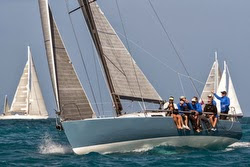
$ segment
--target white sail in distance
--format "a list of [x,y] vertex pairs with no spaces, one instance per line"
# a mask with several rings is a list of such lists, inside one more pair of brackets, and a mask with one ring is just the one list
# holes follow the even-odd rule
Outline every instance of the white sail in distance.
[[230,99],[230,107],[229,114],[236,115],[243,115],[243,113],[240,106],[236,93],[231,77],[231,75],[230,75],[228,67],[227,66],[228,78],[229,76],[228,89],[228,96]]
[[[227,91],[227,65],[225,61],[224,62],[224,68],[220,82],[217,90],[216,93],[218,96],[221,96],[221,92],[223,91]],[[217,104],[217,109],[219,114],[221,111],[220,100],[219,100],[216,98],[214,98]]]
[[28,101],[29,101],[29,110],[28,114],[31,115],[37,115],[48,116],[48,115],[45,104],[40,87],[36,71],[32,56],[31,54],[30,47],[28,47],[28,51],[30,70],[30,89]]
[[7,94],[5,97],[4,104],[4,112],[3,110],[4,115],[9,115],[10,114],[9,111],[9,106],[7,98]]
[[19,115],[48,116],[48,115],[44,101],[40,87],[37,76],[30,49],[29,45],[28,48],[28,60],[26,64],[21,78],[18,86],[11,106],[10,113],[12,115],[18,114]]
[[201,95],[201,101],[204,101],[202,102],[207,103],[208,99],[208,95],[211,94],[211,90],[212,91],[216,92],[221,78],[221,72],[220,70],[218,61],[217,56],[217,52],[215,52],[215,60],[213,64],[209,74],[206,82]]
[[28,68],[29,70],[28,60],[27,62],[24,69],[21,77],[14,97],[13,100],[10,110],[13,113],[24,114],[22,115],[27,114],[28,108],[28,91],[29,87],[28,83]]

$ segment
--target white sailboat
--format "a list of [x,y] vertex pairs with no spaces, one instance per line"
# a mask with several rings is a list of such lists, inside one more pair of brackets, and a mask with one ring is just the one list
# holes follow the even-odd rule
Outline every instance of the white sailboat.
[[23,71],[23,73],[21,77],[11,106],[8,110],[7,97],[6,95],[4,114],[0,117],[0,119],[47,119],[48,115],[39,84],[37,76],[30,49],[29,45],[28,48],[28,60]]
[[[178,146],[205,147],[218,146],[223,147],[227,146],[239,140],[242,135],[241,127],[239,122],[230,120],[221,120],[217,128],[220,131],[212,132],[205,128],[199,135],[193,131],[178,130],[171,116],[166,116],[166,112],[158,109],[162,103],[162,99],[135,62],[131,55],[123,44],[99,7],[96,1],[90,0],[78,0],[79,6],[78,10],[81,10],[86,22],[101,63],[102,67],[116,114],[114,117],[95,117],[94,111],[80,82],[68,55],[57,27],[47,0],[39,0],[39,6],[47,58],[55,97],[57,105],[57,113],[60,120],[57,128],[64,131],[72,147],[73,151],[77,154],[86,154],[90,152],[97,152],[101,153],[114,152],[123,152],[163,145]],[[126,100],[159,104],[154,111],[145,109],[135,112],[127,114],[123,112],[123,107],[122,100]]]
[[[230,107],[229,114],[232,115],[243,116],[243,113],[240,106],[234,87],[229,71],[226,61],[224,61],[224,68],[222,74],[221,74],[217,57],[217,52],[215,52],[215,60],[212,67],[205,85],[201,95],[201,100],[205,102],[206,104],[207,100],[207,96],[212,93],[210,92],[212,91],[216,92],[216,94],[220,96],[221,95],[221,91],[225,91],[229,92],[227,94],[230,99]],[[220,113],[220,102],[218,99],[214,98],[214,99],[216,102],[218,112]]]

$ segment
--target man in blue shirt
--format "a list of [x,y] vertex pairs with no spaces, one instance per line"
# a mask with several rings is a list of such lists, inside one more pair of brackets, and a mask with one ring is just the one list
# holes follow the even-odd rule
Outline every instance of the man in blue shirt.
[[191,101],[192,103],[191,102],[192,110],[192,114],[190,115],[190,119],[194,129],[196,132],[200,132],[201,131],[200,126],[200,120],[199,122],[200,118],[199,118],[201,114],[202,116],[202,107],[200,103],[199,104],[198,99],[199,98],[195,97],[194,98],[193,97]]
[[[227,92],[226,91],[222,91],[221,93],[222,95],[220,98],[215,92],[214,95],[218,100],[220,100],[221,109],[221,113],[224,114],[228,114],[230,104],[230,100],[227,96]],[[222,115],[221,114],[220,119],[226,119],[227,117],[226,115]]]
[[192,106],[191,105],[188,101],[185,96],[181,96],[180,99],[180,101],[177,106],[178,106],[179,113],[180,113],[184,121],[183,123],[183,127],[188,130],[190,130],[189,126],[188,125],[189,119],[188,121],[189,115],[188,113],[181,112],[184,111],[188,111],[192,110]]

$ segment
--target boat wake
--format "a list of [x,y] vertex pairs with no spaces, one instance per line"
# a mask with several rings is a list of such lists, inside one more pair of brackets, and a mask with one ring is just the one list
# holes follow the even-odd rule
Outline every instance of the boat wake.
[[44,154],[64,154],[72,152],[71,148],[69,146],[65,146],[60,144],[53,141],[52,142],[52,138],[48,135],[45,135],[41,144],[39,147],[39,153]]
[[225,149],[225,151],[232,151],[239,148],[250,148],[250,142],[237,142],[233,144],[232,144]]

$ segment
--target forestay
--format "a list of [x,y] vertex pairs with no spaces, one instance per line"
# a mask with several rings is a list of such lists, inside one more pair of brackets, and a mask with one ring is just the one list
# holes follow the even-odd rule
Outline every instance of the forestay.
[[[116,94],[121,99],[126,99],[142,101],[150,101],[148,102],[156,101],[160,102],[161,98],[159,95],[147,79],[143,73],[137,65],[126,48],[123,44],[105,16],[104,14],[98,6],[97,3],[89,0],[92,16],[93,14],[93,19],[97,30],[97,34],[99,38],[100,44],[99,44],[102,50],[105,63],[107,66],[114,91],[110,94]],[[82,0],[79,0],[80,5],[84,6]],[[92,35],[93,38],[96,34]]]
[[61,118],[63,120],[76,120],[88,118],[92,118],[93,112],[88,100],[78,78],[68,55],[65,48],[49,7],[47,0],[39,0],[39,5],[41,17],[45,45],[46,49],[46,53],[50,71],[50,75],[51,77],[55,95],[58,107],[58,110],[60,110]]

